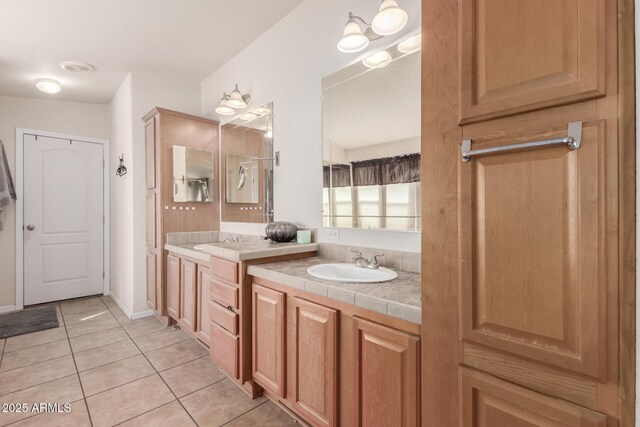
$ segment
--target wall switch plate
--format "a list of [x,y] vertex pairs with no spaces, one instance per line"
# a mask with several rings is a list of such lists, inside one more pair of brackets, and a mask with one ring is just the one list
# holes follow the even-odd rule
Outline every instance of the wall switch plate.
[[326,238],[329,240],[339,240],[339,229],[327,229],[326,234]]

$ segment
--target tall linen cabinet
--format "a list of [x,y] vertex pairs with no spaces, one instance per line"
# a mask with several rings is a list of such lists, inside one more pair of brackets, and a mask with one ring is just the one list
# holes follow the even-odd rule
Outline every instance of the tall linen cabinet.
[[[218,171],[219,157],[219,122],[162,108],[156,107],[143,117],[145,132],[145,156],[146,162],[145,175],[146,197],[146,241],[147,303],[159,319],[168,324],[167,307],[167,258],[168,252],[164,249],[167,233],[176,232],[209,231],[219,230],[219,175]],[[213,156],[213,174],[212,203],[174,203],[173,198],[174,179],[173,174],[173,145],[210,150]]]

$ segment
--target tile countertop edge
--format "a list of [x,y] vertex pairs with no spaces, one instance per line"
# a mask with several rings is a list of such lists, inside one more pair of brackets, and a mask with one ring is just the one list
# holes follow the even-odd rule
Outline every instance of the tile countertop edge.
[[381,298],[323,283],[278,272],[264,268],[258,265],[253,265],[248,267],[248,274],[256,277],[275,282],[287,286],[319,295],[339,301],[344,302],[369,310],[411,322],[420,325],[421,323],[421,308],[398,302],[385,300]]
[[280,247],[269,247],[244,250],[239,250],[222,247],[218,247],[212,245],[203,250],[202,253],[206,253],[208,255],[235,261],[242,261],[277,256],[318,251],[318,243],[310,243],[308,244],[302,244],[288,245]]
[[177,245],[169,244],[165,244],[165,249],[170,252],[175,254],[192,258],[205,263],[210,263],[209,255],[201,251],[196,250],[181,246]]

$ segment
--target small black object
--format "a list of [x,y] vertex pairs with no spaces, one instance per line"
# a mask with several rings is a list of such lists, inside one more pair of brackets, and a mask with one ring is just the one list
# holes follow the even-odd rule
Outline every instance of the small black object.
[[123,155],[122,154],[119,158],[119,165],[116,171],[116,175],[120,177],[127,174],[127,169],[124,165]]
[[297,237],[297,226],[291,222],[283,221],[279,221],[270,223],[266,226],[265,231],[266,236],[271,240],[275,242],[289,242],[293,240]]

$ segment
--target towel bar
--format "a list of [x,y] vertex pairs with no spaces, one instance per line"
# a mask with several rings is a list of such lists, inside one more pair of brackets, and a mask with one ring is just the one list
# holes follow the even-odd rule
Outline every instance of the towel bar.
[[581,144],[582,128],[582,121],[570,122],[568,126],[568,136],[566,137],[520,143],[481,149],[471,150],[472,139],[466,139],[462,141],[462,162],[468,162],[474,156],[509,151],[553,145],[564,144],[571,150],[575,150],[579,148]]

